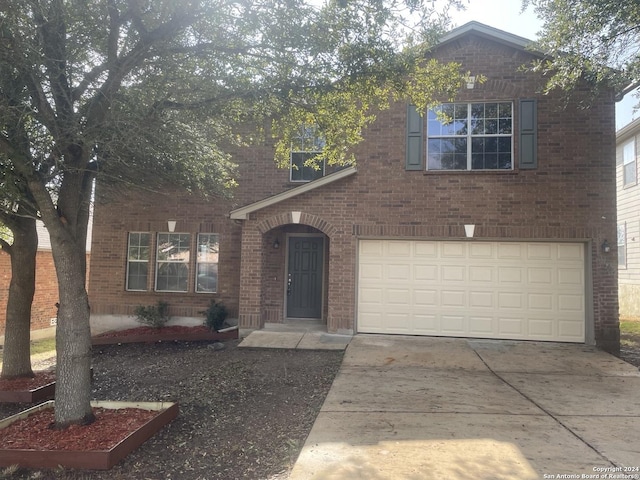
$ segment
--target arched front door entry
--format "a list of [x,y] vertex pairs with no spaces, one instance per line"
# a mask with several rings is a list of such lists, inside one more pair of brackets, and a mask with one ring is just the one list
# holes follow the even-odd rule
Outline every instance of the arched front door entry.
[[299,318],[318,319],[322,318],[323,282],[324,251],[325,247],[324,237],[315,235],[298,235],[292,234],[288,239],[287,273],[286,278],[286,317],[291,318]]

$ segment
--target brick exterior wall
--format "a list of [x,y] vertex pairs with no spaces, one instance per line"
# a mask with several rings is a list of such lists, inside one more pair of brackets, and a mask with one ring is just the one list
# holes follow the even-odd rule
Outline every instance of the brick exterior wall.
[[[58,301],[58,285],[51,251],[41,250],[36,253],[36,287],[32,306],[31,325],[31,331],[52,327],[50,320],[57,317],[57,309],[55,305]],[[4,335],[6,320],[6,308],[11,277],[11,264],[9,254],[0,250],[0,335]],[[87,266],[91,256],[87,255]]]
[[[324,233],[328,246],[324,305],[327,328],[333,332],[353,332],[356,315],[356,275],[358,238],[409,238],[435,240],[464,238],[463,224],[476,224],[475,238],[483,239],[579,241],[589,245],[587,284],[591,281],[587,310],[597,345],[614,352],[619,348],[616,253],[615,248],[615,149],[613,92],[602,92],[589,109],[561,108],[563,101],[558,94],[538,95],[544,79],[519,69],[532,58],[530,54],[470,33],[437,49],[439,59],[461,61],[464,70],[487,76],[487,82],[461,91],[456,101],[514,101],[514,132],[518,132],[518,99],[538,99],[538,169],[524,170],[518,168],[518,137],[514,134],[514,171],[477,172],[405,171],[406,105],[399,103],[379,114],[376,122],[364,134],[365,141],[356,149],[357,174],[251,213],[240,225],[226,217],[231,210],[295,186],[288,182],[288,171],[275,169],[271,145],[237,152],[240,186],[233,201],[208,201],[176,194],[163,196],[133,195],[96,206],[90,296],[93,314],[130,314],[134,305],[153,303],[162,296],[183,313],[194,313],[213,297],[225,302],[243,327],[260,327],[267,321],[282,321],[285,292],[284,271],[286,236],[295,233]],[[214,295],[134,293],[124,291],[127,231],[166,231],[166,221],[171,217],[178,218],[177,232],[198,232],[205,228],[221,234],[219,293]],[[602,254],[600,246],[606,238],[612,246],[611,254]],[[302,212],[299,225],[293,225],[292,211]],[[277,237],[282,247],[276,252],[272,246]]]

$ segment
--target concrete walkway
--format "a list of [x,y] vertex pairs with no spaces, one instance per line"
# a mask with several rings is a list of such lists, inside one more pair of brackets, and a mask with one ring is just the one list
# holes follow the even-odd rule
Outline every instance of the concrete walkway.
[[263,330],[256,330],[246,333],[240,330],[240,336],[244,338],[238,347],[263,348],[304,349],[333,350],[345,350],[353,337],[350,335],[326,334],[326,326],[317,324],[311,324],[307,323],[280,324],[267,324]]
[[371,335],[358,335],[352,339],[346,351],[344,361],[291,474],[291,480],[463,479],[476,480],[567,478],[640,478],[640,470],[623,472],[622,467],[640,468],[640,375],[638,369],[610,355],[584,345]]

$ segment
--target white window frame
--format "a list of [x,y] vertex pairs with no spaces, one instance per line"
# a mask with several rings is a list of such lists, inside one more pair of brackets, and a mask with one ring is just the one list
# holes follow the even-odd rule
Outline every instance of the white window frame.
[[618,263],[618,267],[626,269],[627,265],[627,234],[626,221],[617,225],[617,247]]
[[[637,184],[637,167],[636,152],[635,139],[632,139],[622,146],[623,163],[623,169],[622,173],[623,179],[623,187],[635,185]],[[627,169],[632,170],[632,172],[627,173]]]
[[[151,232],[128,232],[127,251],[127,262],[125,284],[125,291],[148,291],[148,284],[151,254]],[[146,263],[147,265],[147,271],[145,285],[144,289],[139,289],[131,288],[129,284],[130,282],[130,268],[133,263],[137,264]],[[146,235],[148,239],[146,249],[147,247],[147,252],[146,259],[140,259],[139,257],[143,255],[141,251],[144,247],[141,246],[140,242],[134,247],[138,253],[137,258],[131,258],[132,244],[132,236],[138,236],[138,240],[142,235]]]
[[[217,293],[218,289],[219,271],[218,273],[219,257],[219,249],[220,247],[219,234],[213,233],[197,233],[197,245],[195,275],[195,293]],[[212,290],[201,289],[200,286],[201,282],[198,281],[200,273],[200,265],[215,265],[216,276],[215,281],[215,288]],[[202,242],[203,237],[214,237],[217,250],[214,252],[208,252],[202,251],[203,247],[205,248],[213,243],[210,239],[207,243]],[[215,261],[209,258],[209,254],[215,256]]]
[[[427,117],[427,134],[426,169],[432,171],[446,171],[450,172],[461,171],[505,171],[514,170],[514,101],[497,101],[459,102],[443,104],[435,110],[429,110]],[[506,104],[510,104],[510,133],[481,134],[473,133],[472,124],[473,119],[472,114],[472,106],[481,105],[494,104]],[[510,168],[473,168],[473,140],[479,138],[509,138]],[[429,168],[429,144],[430,140],[440,140],[443,139],[466,139],[466,169]],[[467,130],[464,135],[446,134],[439,132],[432,132],[429,126],[442,125],[442,123],[437,117],[436,110],[447,106],[453,106],[454,110],[459,106],[466,106],[466,122]],[[500,123],[501,117],[496,117],[498,132]],[[483,122],[487,120],[487,117],[482,117]],[[493,116],[488,119],[493,120]]]
[[[293,140],[291,146],[289,171],[290,171],[289,182],[298,183],[306,183],[325,176],[325,163],[324,159],[318,169],[309,166],[305,167],[304,163],[308,160],[322,153],[326,143],[323,137],[315,126],[302,125],[298,131],[298,135]],[[302,166],[294,165],[294,156],[299,156],[303,156]],[[301,171],[300,178],[294,179],[294,170]],[[308,179],[305,174],[310,174]]]
[[[155,280],[154,285],[156,292],[184,293],[189,291],[190,265],[191,243],[192,234],[188,233],[158,232],[156,238]],[[186,273],[186,284],[185,289],[178,289],[174,290],[166,289],[158,289],[158,283],[159,273],[161,265],[169,265],[173,264],[178,265],[185,265],[187,270]],[[176,253],[179,257],[172,259],[161,259],[160,249],[165,242],[161,242],[161,236],[167,235],[169,239],[173,237],[187,236],[186,244],[188,248],[184,249],[179,247]],[[180,240],[179,245],[184,244]]]

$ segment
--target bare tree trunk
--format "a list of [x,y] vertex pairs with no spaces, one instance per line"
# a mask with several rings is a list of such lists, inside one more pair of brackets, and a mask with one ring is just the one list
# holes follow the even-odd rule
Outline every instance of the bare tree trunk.
[[56,336],[57,361],[55,422],[57,428],[64,428],[72,424],[90,424],[94,419],[90,403],[91,395],[91,343],[89,303],[85,283],[84,267],[86,263],[84,245],[76,245],[70,240],[52,239],[52,246],[58,279],[60,300]]
[[6,319],[5,338],[1,378],[33,377],[30,358],[30,333],[31,311],[35,288],[36,257],[38,242],[35,219],[15,216],[9,226],[12,231],[14,239],[13,243],[8,250],[11,260],[11,279],[6,310]]

